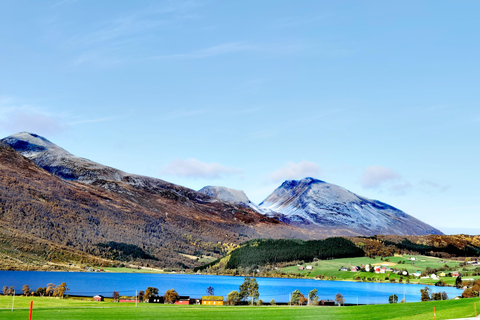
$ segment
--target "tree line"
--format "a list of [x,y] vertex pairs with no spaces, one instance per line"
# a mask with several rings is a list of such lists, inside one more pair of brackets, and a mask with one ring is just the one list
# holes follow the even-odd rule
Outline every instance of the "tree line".
[[[35,290],[33,289],[27,284],[24,285],[21,290],[24,296],[37,296],[44,297],[42,296],[57,297],[64,298],[66,293],[69,289],[64,281],[60,285],[56,285],[52,283],[48,283],[46,287],[39,287]],[[5,285],[3,288],[3,295],[15,295],[17,294],[16,290],[14,286],[9,286]]]
[[[312,262],[314,258],[321,259],[330,259],[352,257],[361,257],[365,255],[364,251],[356,246],[352,241],[341,237],[333,237],[322,240],[311,240],[307,241],[292,239],[258,239],[245,242],[241,247],[236,249],[231,252],[228,262],[226,264],[225,269],[235,269],[242,267],[260,266],[265,265],[293,261],[299,261]],[[197,271],[205,269],[219,262],[218,260],[193,270]]]

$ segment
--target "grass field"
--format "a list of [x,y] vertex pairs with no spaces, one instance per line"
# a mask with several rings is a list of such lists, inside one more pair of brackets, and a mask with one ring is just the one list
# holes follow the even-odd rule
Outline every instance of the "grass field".
[[200,319],[218,320],[277,319],[355,319],[375,320],[394,319],[433,319],[433,308],[436,307],[436,319],[451,319],[475,316],[474,302],[480,307],[480,298],[401,304],[342,307],[304,307],[270,306],[253,307],[247,306],[220,306],[216,307],[204,306],[179,306],[146,304],[140,303],[136,309],[134,304],[123,304],[108,302],[95,302],[84,300],[31,297],[15,297],[15,310],[11,312],[12,297],[2,297],[0,299],[0,319],[13,320],[23,320],[28,319],[30,301],[33,301],[33,319],[52,320],[69,320],[108,319],[122,320],[133,319],[151,320],[156,319]]
[[[338,271],[342,266],[349,267],[370,264],[370,265],[386,263],[390,264],[392,268],[397,268],[401,270],[405,269],[410,273],[417,271],[422,271],[429,267],[433,269],[437,269],[447,264],[452,270],[461,271],[458,261],[449,260],[446,262],[441,262],[443,259],[427,256],[416,255],[414,256],[402,256],[388,257],[389,262],[385,262],[379,258],[374,259],[366,257],[337,259],[331,260],[322,260],[310,263],[303,264],[303,266],[312,265],[313,270],[299,270],[298,266],[293,266],[281,268],[280,271],[289,274],[296,274],[314,278],[318,275],[324,275],[325,277],[337,280],[352,280],[358,276],[361,278],[369,278],[383,281],[387,277],[396,279],[397,283],[401,276],[394,273],[378,274],[367,272],[352,272]],[[430,284],[434,284],[437,280],[427,279],[416,279],[411,276],[410,283]],[[455,283],[455,277],[444,277],[441,279],[451,286]],[[408,258],[413,257],[417,259],[412,266]],[[468,278],[480,279],[480,276],[468,276]],[[473,269],[473,267],[468,267],[468,269]],[[406,263],[399,263],[404,261]]]

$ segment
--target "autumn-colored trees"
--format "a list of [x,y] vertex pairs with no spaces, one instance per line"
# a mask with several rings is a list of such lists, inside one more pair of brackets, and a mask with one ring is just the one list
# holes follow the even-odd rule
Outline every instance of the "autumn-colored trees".
[[147,301],[148,301],[150,297],[157,297],[158,295],[158,288],[152,287],[148,287],[145,292],[144,296],[144,300]]
[[336,301],[338,306],[340,306],[344,305],[345,301],[345,300],[344,296],[340,293],[337,293],[335,298],[335,302]]
[[466,298],[477,297],[480,295],[480,280],[475,280],[472,284],[471,282],[471,287],[466,288],[462,294],[462,298]]
[[26,297],[27,296],[30,294],[30,288],[28,284],[26,284],[22,287],[22,291]]
[[178,300],[179,296],[175,289],[169,289],[171,290],[167,290],[164,296],[164,299],[165,303],[172,304],[173,304]]
[[113,293],[112,297],[114,302],[118,302],[119,300],[120,294],[119,296],[119,291],[113,291]]

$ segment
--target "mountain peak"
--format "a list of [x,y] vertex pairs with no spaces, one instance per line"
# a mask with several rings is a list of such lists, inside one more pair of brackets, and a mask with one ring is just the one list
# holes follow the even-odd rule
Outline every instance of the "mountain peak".
[[307,178],[300,180],[287,180],[258,206],[267,213],[274,212],[281,214],[285,220],[294,224],[312,227],[310,228],[321,227],[346,228],[354,230],[359,233],[368,235],[383,234],[417,235],[428,234],[441,234],[440,231],[385,203],[360,196],[341,187],[327,182],[312,178]]
[[63,153],[67,154],[69,153],[54,144],[45,138],[34,133],[25,132],[21,132],[7,137],[1,140],[16,150],[21,153],[25,156],[29,157],[33,156],[38,153],[43,152],[50,150],[54,150],[58,153]]

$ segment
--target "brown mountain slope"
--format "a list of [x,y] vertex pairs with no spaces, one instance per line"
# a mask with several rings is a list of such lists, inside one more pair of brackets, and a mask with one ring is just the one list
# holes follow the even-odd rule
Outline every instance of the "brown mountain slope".
[[[195,255],[209,254],[217,256],[233,245],[248,239],[266,237],[286,237],[309,238],[313,236],[242,207],[238,207],[218,201],[213,201],[207,196],[201,199],[197,199],[197,193],[192,190],[174,185],[170,188],[150,186],[145,186],[145,180],[140,184],[136,184],[131,181],[104,181],[99,179],[89,184],[61,179],[40,168],[32,162],[5,144],[0,144],[0,225],[42,239],[107,258],[117,258],[121,256],[112,247],[99,245],[111,242],[130,244],[133,251],[122,258],[138,261],[164,267],[192,267],[200,264],[182,254]],[[143,254],[151,255],[158,260],[147,259]],[[136,179],[131,176],[124,179]]]

